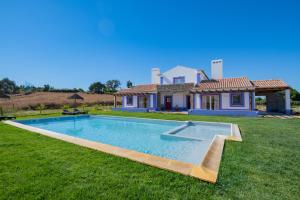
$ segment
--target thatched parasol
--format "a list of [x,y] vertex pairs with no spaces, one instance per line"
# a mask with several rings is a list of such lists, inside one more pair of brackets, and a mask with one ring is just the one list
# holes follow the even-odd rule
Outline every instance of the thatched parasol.
[[76,103],[77,98],[79,100],[84,100],[84,98],[78,94],[76,93],[68,97],[68,99],[74,99],[74,100],[75,105]]

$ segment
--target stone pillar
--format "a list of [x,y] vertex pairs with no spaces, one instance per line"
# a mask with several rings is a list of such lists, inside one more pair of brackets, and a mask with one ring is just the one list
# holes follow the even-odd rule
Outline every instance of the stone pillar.
[[256,104],[255,95],[255,91],[253,91],[252,94],[252,110],[255,111],[256,109]]
[[290,93],[290,89],[286,89],[285,92],[285,106],[286,114],[291,114],[291,106]]

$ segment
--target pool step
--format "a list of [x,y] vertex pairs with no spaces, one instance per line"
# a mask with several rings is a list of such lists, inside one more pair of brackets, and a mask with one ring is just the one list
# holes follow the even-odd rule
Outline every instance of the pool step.
[[190,125],[187,123],[183,125],[182,125],[168,131],[163,133],[163,135],[173,135],[182,130],[188,127]]
[[176,135],[177,132],[178,134],[178,132],[183,130],[190,126],[192,126],[195,124],[189,121],[187,121],[186,124],[180,126],[163,133],[162,135],[161,133],[161,137],[165,137],[169,138],[170,137],[182,139],[187,140],[193,140],[204,141],[208,139],[202,139],[194,137],[186,136]]

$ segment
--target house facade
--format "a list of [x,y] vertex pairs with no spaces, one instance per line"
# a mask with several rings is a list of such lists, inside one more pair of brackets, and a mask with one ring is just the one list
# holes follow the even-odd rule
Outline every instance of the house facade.
[[213,60],[211,63],[211,78],[208,77],[204,71],[179,65],[165,72],[161,72],[159,68],[153,68],[151,72],[151,84],[139,85],[127,89],[123,89],[114,94],[117,96],[122,96],[122,108],[113,108],[116,110],[140,112],[159,111],[188,111],[189,114],[196,115],[234,115],[255,116],[259,113],[256,109],[255,96],[265,96],[267,103],[267,112],[280,112],[291,113],[290,100],[290,88],[286,83],[281,80],[266,80],[250,81],[247,77],[223,78],[223,60]]

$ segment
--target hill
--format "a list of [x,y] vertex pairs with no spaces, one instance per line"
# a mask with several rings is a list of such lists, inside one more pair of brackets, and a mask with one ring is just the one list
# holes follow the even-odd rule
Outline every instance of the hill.
[[[72,100],[68,99],[68,97],[75,93],[71,93],[49,92],[36,92],[34,93],[17,95],[11,96],[11,98],[10,99],[6,99],[0,98],[0,106],[4,108],[24,109],[28,109],[36,107],[39,104],[43,104],[47,106],[45,107],[52,108],[59,108],[66,104],[70,105],[74,103],[74,100]],[[77,93],[85,99],[83,101],[79,100],[77,100],[78,103],[82,103],[92,105],[92,104],[96,104],[113,105],[113,95],[105,94],[97,94],[81,93]],[[121,102],[120,98],[116,98],[119,104]]]

